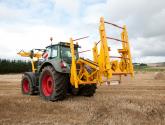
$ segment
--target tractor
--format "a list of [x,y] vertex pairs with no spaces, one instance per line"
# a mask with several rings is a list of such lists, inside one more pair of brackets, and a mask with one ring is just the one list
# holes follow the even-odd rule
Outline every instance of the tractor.
[[[75,39],[70,38],[69,42],[60,42],[57,44],[52,44],[48,46],[44,49],[34,49],[28,52],[20,51],[18,54],[22,56],[31,58],[32,70],[31,72],[25,72],[22,77],[21,84],[21,89],[23,94],[29,95],[33,95],[38,94],[45,100],[51,101],[62,100],[68,95],[66,94],[89,96],[93,96],[96,90],[98,84],[102,84],[107,81],[110,81],[113,75],[126,76],[129,74],[133,77],[134,73],[133,72],[133,68],[131,55],[126,27],[125,25],[121,27],[115,24],[104,21],[104,17],[100,17],[100,22],[99,30],[100,36],[100,40],[94,43],[94,47],[90,50],[80,52],[77,50],[81,47],[77,44],[79,43],[74,44],[75,41],[86,38],[86,37]],[[109,24],[118,28],[122,30],[121,35],[121,40],[111,37],[106,36],[105,24]],[[115,41],[122,42],[122,49],[118,49],[119,54],[121,55],[120,57],[112,56],[110,54],[111,49],[108,45],[108,39]],[[81,58],[78,53],[86,52],[91,50],[93,53],[93,60]],[[117,60],[113,60],[113,58],[117,58]],[[100,44],[100,47],[97,45]],[[52,37],[50,40],[52,41]]]

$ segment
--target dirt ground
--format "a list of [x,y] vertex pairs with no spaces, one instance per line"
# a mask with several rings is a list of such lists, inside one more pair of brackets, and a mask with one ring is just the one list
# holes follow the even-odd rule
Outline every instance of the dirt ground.
[[0,125],[45,125],[84,125],[165,125],[165,80],[154,80],[154,73],[140,73],[136,74],[134,80],[129,80],[129,78],[124,78],[123,83],[119,85],[107,86],[108,85],[99,86],[96,93],[93,97],[80,97],[68,96],[68,98],[63,101],[53,102],[47,102],[43,100],[38,96],[25,96],[21,94],[20,85],[21,75],[0,75]]

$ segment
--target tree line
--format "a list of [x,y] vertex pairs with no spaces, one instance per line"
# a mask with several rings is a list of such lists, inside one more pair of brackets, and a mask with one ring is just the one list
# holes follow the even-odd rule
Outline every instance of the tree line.
[[27,71],[31,71],[31,62],[28,61],[27,63],[27,61],[17,60],[1,59],[0,60],[0,74],[15,73],[22,73]]

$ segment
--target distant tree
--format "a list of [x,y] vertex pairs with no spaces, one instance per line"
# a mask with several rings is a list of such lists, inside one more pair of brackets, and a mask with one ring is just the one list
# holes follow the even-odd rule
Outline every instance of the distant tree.
[[28,71],[31,69],[31,63],[26,61],[18,60],[14,60],[0,59],[0,74],[13,73],[20,73]]
[[144,67],[148,65],[144,63],[142,63],[141,62],[140,66]]

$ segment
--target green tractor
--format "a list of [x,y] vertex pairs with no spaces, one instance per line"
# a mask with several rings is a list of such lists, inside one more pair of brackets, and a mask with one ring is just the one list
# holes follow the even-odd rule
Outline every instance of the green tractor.
[[[96,88],[96,84],[93,84],[81,85],[76,89],[70,82],[70,76],[71,62],[72,60],[70,48],[70,43],[60,42],[57,44],[51,45],[46,47],[46,49],[36,49],[29,52],[22,51],[18,53],[20,55],[26,57],[30,57],[32,60],[32,72],[26,72],[24,73],[21,81],[21,85],[22,93],[28,95],[35,95],[39,94],[43,99],[50,101],[62,100],[69,94],[78,95],[89,96],[93,96],[95,92]],[[74,45],[75,55],[76,61],[79,57],[78,52],[79,45],[75,44]]]

